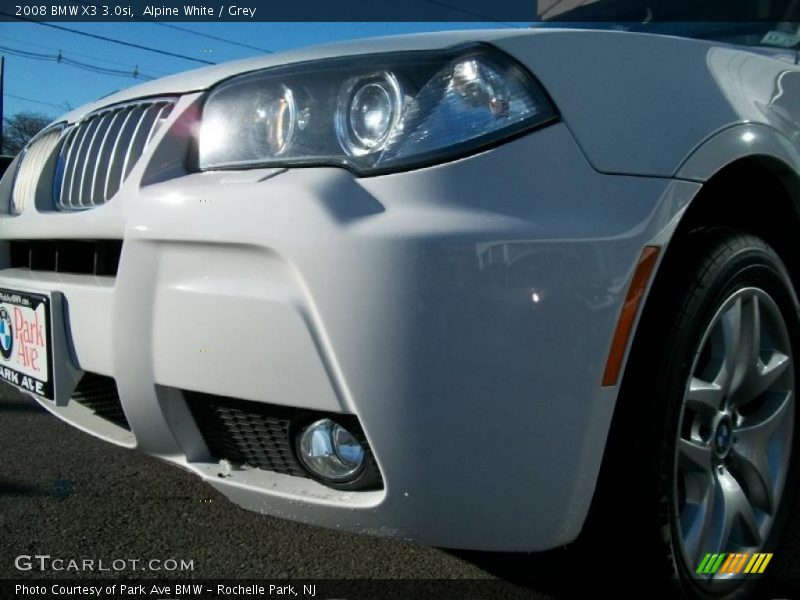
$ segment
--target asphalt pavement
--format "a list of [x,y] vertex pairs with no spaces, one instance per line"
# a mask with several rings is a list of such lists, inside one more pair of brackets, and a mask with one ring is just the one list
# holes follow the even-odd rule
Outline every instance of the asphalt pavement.
[[[540,583],[528,576],[533,572],[547,572],[551,563],[560,561],[557,552],[535,559],[532,572],[530,556],[456,552],[329,530],[260,515],[237,507],[187,472],[141,454],[102,442],[61,422],[29,398],[0,383],[0,578],[41,577],[84,579],[99,576],[170,578],[410,579],[493,580],[494,592],[511,590],[515,598],[542,600],[567,597],[557,579]],[[796,580],[800,569],[800,518],[793,519],[782,554],[775,557],[771,567],[783,577]],[[41,563],[16,557],[37,555],[95,560],[94,571],[72,571],[68,562],[56,564],[63,569],[40,571]],[[98,572],[99,560],[110,571]]]
[[[482,579],[495,577],[478,565],[443,550],[329,530],[260,515],[235,506],[191,474],[150,457],[100,441],[60,421],[33,401],[5,384],[0,384],[0,578],[39,577],[82,578],[110,573],[86,571],[70,571],[68,562],[52,565],[62,570],[41,572],[35,558],[29,571],[20,571],[15,563],[18,556],[49,555],[53,557],[103,560],[107,569],[115,559],[141,560],[132,571],[126,567],[115,573],[121,577],[141,576],[138,569],[151,560],[161,561],[142,576],[151,577],[236,578],[349,578]],[[549,597],[530,589],[530,599]],[[181,571],[181,561],[192,561],[191,567]]]

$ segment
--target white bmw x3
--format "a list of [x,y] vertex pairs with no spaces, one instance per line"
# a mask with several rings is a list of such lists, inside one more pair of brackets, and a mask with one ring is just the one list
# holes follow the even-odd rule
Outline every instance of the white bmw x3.
[[[630,25],[451,32],[337,44],[214,66],[140,85],[74,110],[44,129],[13,162],[0,184],[0,378],[29,393],[59,418],[110,443],[140,450],[190,470],[237,504],[263,513],[320,525],[462,549],[537,551],[569,544],[582,531],[592,508],[641,559],[675,580],[687,597],[734,596],[748,592],[762,569],[737,557],[772,553],[785,526],[797,477],[797,362],[800,352],[797,286],[800,282],[800,70],[797,65],[798,24],[776,16],[775,23]],[[709,568],[708,553],[733,557],[745,568]]]

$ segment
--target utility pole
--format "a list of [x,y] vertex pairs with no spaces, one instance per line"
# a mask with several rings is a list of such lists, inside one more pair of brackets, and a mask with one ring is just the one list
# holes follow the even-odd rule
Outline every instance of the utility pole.
[[3,133],[3,125],[4,121],[3,116],[3,98],[4,94],[3,90],[4,72],[4,57],[0,55],[0,154],[2,154],[3,149],[4,145],[3,142],[4,138]]

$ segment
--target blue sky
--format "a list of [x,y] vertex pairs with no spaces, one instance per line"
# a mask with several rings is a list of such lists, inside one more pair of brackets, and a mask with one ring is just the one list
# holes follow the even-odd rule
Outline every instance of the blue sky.
[[[0,49],[0,55],[5,56],[5,85],[4,110],[6,118],[20,111],[39,112],[54,118],[67,110],[139,82],[132,77],[96,73],[65,64],[17,56]],[[149,76],[158,77],[202,66],[192,62],[97,40],[33,23],[1,22],[0,27],[0,46],[20,51],[56,56],[60,50],[65,58],[106,68],[132,72],[134,68]],[[277,52],[293,48],[345,39],[426,31],[494,27],[498,25],[486,23],[210,23],[195,22],[174,24],[187,29]],[[151,23],[60,23],[66,27],[215,62],[220,62],[261,54],[257,51]]]

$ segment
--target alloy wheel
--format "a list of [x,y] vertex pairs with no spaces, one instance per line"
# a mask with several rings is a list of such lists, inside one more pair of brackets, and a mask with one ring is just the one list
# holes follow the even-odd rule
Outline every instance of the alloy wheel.
[[[788,327],[775,301],[763,289],[748,287],[732,293],[720,306],[701,338],[682,401],[674,457],[672,508],[679,535],[681,553],[689,573],[695,573],[706,553],[751,553],[760,551],[768,538],[785,488],[794,431],[795,375]],[[743,574],[697,575],[701,586],[718,587]]]

